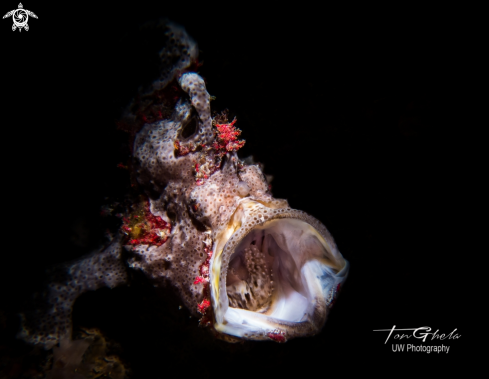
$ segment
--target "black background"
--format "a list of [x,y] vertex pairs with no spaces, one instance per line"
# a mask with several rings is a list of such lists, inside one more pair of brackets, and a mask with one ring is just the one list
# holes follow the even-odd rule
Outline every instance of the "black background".
[[[246,143],[239,156],[252,155],[265,165],[265,173],[273,175],[272,190],[276,197],[288,199],[290,206],[311,213],[328,227],[351,268],[350,275],[323,331],[317,336],[285,343],[248,343],[243,346],[210,343],[202,333],[181,338],[174,329],[166,341],[164,324],[154,336],[150,327],[138,319],[138,307],[143,307],[141,298],[131,292],[111,291],[82,299],[88,309],[96,309],[114,339],[124,340],[136,377],[162,377],[175,368],[182,377],[211,374],[223,369],[232,374],[248,373],[257,377],[300,370],[304,375],[320,370],[325,376],[334,370],[388,371],[401,367],[417,367],[421,363],[437,370],[461,364],[463,354],[469,350],[468,324],[462,320],[467,282],[462,278],[468,263],[459,238],[460,184],[458,151],[464,148],[462,140],[456,141],[450,121],[457,109],[450,104],[461,76],[456,69],[457,47],[462,37],[457,22],[447,22],[446,10],[404,7],[390,8],[320,7],[302,2],[292,6],[277,2],[275,6],[246,3],[235,5],[152,3],[137,1],[132,6],[102,3],[42,3],[31,1],[23,6],[37,14],[39,19],[29,18],[30,31],[11,32],[11,19],[1,20],[1,102],[3,219],[1,276],[4,340],[9,342],[17,322],[11,317],[39,284],[45,267],[83,255],[102,242],[106,223],[100,215],[100,207],[128,191],[129,175],[116,164],[129,160],[125,135],[115,129],[119,113],[149,74],[148,52],[155,48],[149,41],[137,41],[132,37],[140,23],[163,16],[181,24],[198,43],[203,64],[199,72],[206,79],[208,92],[218,98],[211,104],[215,110],[229,109],[236,117]],[[451,347],[449,354],[393,353],[384,333],[372,331],[395,326],[402,328],[429,326],[445,334],[457,328],[461,339],[442,342]],[[98,323],[87,310],[78,312],[79,323]],[[2,3],[4,14],[17,4]]]

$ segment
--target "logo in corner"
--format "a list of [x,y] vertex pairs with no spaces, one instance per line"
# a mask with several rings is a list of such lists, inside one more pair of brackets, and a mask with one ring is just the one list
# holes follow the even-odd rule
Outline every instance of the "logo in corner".
[[4,19],[12,15],[13,22],[12,29],[14,32],[18,28],[20,32],[23,28],[27,31],[30,29],[27,23],[29,16],[33,17],[37,19],[39,17],[32,12],[28,10],[24,9],[22,3],[18,3],[18,9],[13,10],[4,15],[3,18]]

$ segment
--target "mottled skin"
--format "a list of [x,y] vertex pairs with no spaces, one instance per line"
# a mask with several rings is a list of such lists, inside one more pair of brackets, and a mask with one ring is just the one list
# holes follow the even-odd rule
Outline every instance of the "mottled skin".
[[[186,73],[179,80],[180,85],[189,95],[190,99],[179,102],[171,119],[145,125],[136,138],[134,154],[139,181],[151,193],[160,195],[151,201],[151,212],[174,225],[170,239],[163,246],[139,246],[134,250],[138,257],[129,262],[131,267],[141,269],[156,282],[167,279],[177,288],[186,306],[195,314],[203,295],[202,283],[192,284],[199,273],[199,267],[205,259],[204,248],[204,241],[209,233],[213,241],[227,223],[238,206],[240,200],[245,197],[267,202],[273,201],[266,178],[257,165],[242,165],[235,152],[228,153],[221,169],[213,174],[201,185],[196,185],[195,166],[199,153],[192,153],[179,157],[175,152],[175,141],[185,144],[191,143],[208,145],[215,139],[210,112],[209,96],[201,77],[194,73]],[[192,117],[198,118],[198,129],[195,134],[187,138],[181,137],[181,132]],[[192,110],[197,110],[197,116],[192,116]]]
[[[186,99],[178,102],[171,119],[145,125],[136,138],[134,158],[139,181],[155,199],[151,199],[151,211],[172,224],[172,233],[169,240],[161,246],[140,246],[135,248],[136,259],[130,261],[131,267],[140,269],[157,282],[167,279],[175,285],[188,308],[196,314],[196,304],[202,300],[202,290],[198,290],[199,285],[192,285],[198,273],[199,266],[204,260],[203,244],[205,237],[202,231],[198,231],[190,217],[190,195],[197,182],[194,175],[195,155],[175,156],[175,140],[184,140],[179,136],[184,126],[192,120],[192,104]],[[183,88],[194,79],[197,94],[191,98],[193,103],[205,104],[199,113],[199,131],[191,139],[209,143],[213,137],[209,105],[209,96],[205,90],[202,79],[194,74],[186,74]]]

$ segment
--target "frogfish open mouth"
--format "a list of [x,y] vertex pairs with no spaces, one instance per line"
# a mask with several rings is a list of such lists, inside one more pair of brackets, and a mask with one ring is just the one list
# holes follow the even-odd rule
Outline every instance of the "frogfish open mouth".
[[167,21],[161,21],[158,27],[162,32],[161,69],[159,78],[133,100],[121,121],[121,126],[133,131],[132,175],[145,197],[123,219],[122,227],[109,246],[58,269],[63,274],[56,277],[46,294],[46,307],[33,316],[23,315],[23,328],[19,336],[31,343],[37,343],[49,347],[71,333],[71,315],[73,302],[83,292],[106,286],[111,288],[128,282],[127,270],[140,270],[155,286],[172,285],[184,305],[219,337],[231,341],[236,339],[285,341],[294,337],[313,335],[320,331],[341,286],[348,274],[349,264],[339,252],[331,235],[322,223],[304,212],[290,208],[286,200],[274,198],[260,165],[238,158],[237,151],[244,143],[236,126],[236,119],[229,120],[226,112],[211,116],[210,98],[203,79],[198,73],[197,46],[182,28]]

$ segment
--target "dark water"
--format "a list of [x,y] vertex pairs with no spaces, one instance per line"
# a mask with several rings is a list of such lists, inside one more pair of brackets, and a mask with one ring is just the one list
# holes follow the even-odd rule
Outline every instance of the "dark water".
[[[215,341],[171,301],[159,303],[154,288],[142,284],[131,288],[101,291],[83,296],[75,306],[75,326],[98,327],[121,345],[121,354],[137,378],[206,377],[219,373],[260,377],[298,372],[326,376],[340,369],[393,373],[403,366],[415,369],[422,363],[442,371],[460,363],[469,343],[469,326],[462,318],[466,291],[464,245],[459,237],[463,171],[458,152],[465,146],[449,123],[456,110],[450,104],[460,76],[451,64],[457,27],[447,28],[436,14],[426,10],[331,9],[324,11],[298,4],[291,8],[281,5],[266,11],[249,5],[224,7],[165,4],[152,5],[138,2],[134,7],[80,4],[63,6],[24,4],[40,17],[29,20],[30,30],[12,33],[10,20],[3,20],[1,32],[4,43],[2,59],[2,183],[4,198],[0,313],[2,374],[18,378],[29,363],[29,348],[13,338],[17,325],[15,314],[40,284],[45,267],[83,255],[103,241],[105,230],[115,222],[101,217],[100,207],[128,191],[129,174],[115,166],[128,160],[127,136],[116,130],[115,121],[140,84],[149,78],[148,52],[155,49],[152,41],[137,41],[132,37],[135,26],[156,16],[166,16],[183,25],[200,46],[203,76],[210,94],[216,96],[212,109],[229,109],[247,141],[239,156],[253,155],[273,177],[272,190],[276,197],[288,199],[293,208],[305,210],[326,224],[351,267],[350,275],[322,333],[315,337],[291,341],[283,345],[268,343],[227,344]],[[446,334],[457,328],[460,340],[442,342],[452,348],[449,354],[393,353],[384,333],[372,331],[393,327],[406,328],[429,326]]]

